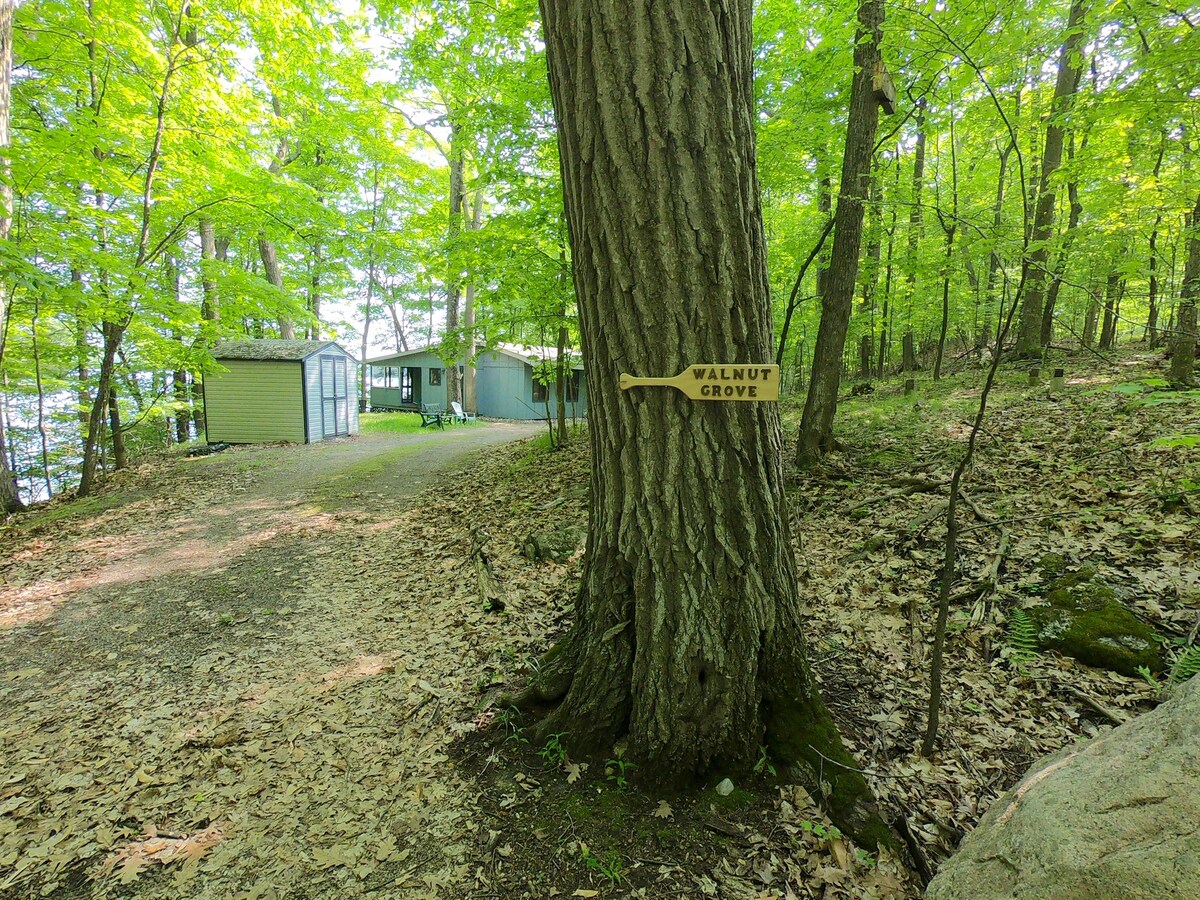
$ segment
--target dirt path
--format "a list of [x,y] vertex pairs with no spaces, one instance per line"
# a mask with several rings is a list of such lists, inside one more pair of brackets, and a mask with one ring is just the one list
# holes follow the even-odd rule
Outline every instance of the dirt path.
[[[293,896],[421,896],[464,877],[465,849],[455,841],[468,815],[465,791],[445,763],[449,716],[465,712],[469,690],[454,692],[486,615],[473,606],[460,525],[471,509],[447,509],[441,529],[413,514],[470,490],[472,475],[462,470],[479,451],[534,434],[537,426],[487,425],[416,435],[375,435],[305,447],[240,448],[129,479],[111,496],[58,511],[7,542],[0,577],[0,898],[48,896]],[[95,880],[106,860],[112,873]]]

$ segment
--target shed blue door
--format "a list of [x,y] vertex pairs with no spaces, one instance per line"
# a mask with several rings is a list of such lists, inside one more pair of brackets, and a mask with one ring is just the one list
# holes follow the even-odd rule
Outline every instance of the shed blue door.
[[320,356],[322,407],[323,437],[348,435],[349,431],[346,360],[340,356]]

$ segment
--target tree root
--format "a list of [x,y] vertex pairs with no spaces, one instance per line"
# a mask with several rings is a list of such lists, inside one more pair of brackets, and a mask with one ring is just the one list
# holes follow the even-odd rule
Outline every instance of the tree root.
[[875,849],[882,845],[894,850],[898,848],[898,842],[880,812],[874,795],[853,758],[846,749],[831,717],[814,689],[789,695],[788,689],[801,687],[798,678],[790,677],[774,689],[766,712],[767,742],[773,756],[785,765],[788,777],[803,785],[815,796],[819,796],[831,820],[862,846]]
[[513,707],[524,710],[555,704],[566,695],[572,683],[578,664],[578,628],[572,628],[564,637],[549,648],[540,658],[535,672],[521,691],[511,695],[501,695],[500,706]]

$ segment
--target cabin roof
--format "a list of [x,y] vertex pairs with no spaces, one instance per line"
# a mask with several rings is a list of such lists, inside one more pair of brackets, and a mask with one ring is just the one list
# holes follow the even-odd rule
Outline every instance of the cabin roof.
[[[508,343],[499,343],[493,347],[481,349],[480,354],[492,353],[504,355],[529,365],[544,362],[552,363],[557,361],[557,348],[533,346]],[[422,353],[439,354],[440,343],[404,351],[399,351],[368,359],[366,363],[373,364],[389,363]],[[580,353],[568,350],[567,357],[572,363],[572,368],[582,369],[583,365]]]

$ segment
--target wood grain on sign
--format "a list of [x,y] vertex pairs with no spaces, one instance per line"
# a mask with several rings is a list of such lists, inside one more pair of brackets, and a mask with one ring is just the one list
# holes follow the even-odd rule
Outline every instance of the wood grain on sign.
[[776,401],[779,395],[779,365],[750,366],[744,365],[698,364],[689,367],[677,376],[669,377],[636,377],[623,372],[620,376],[619,386],[623,390],[639,387],[674,387],[690,398],[697,400]]

